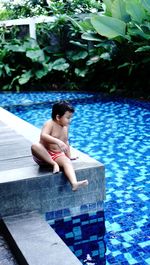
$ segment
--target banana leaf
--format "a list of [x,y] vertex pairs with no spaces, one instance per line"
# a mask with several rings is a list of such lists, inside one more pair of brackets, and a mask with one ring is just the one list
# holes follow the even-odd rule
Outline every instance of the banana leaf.
[[122,36],[125,37],[126,25],[126,23],[116,18],[110,17],[103,15],[97,15],[93,14],[91,17],[91,22],[96,31],[101,35],[106,37],[110,39],[114,38],[118,36]]

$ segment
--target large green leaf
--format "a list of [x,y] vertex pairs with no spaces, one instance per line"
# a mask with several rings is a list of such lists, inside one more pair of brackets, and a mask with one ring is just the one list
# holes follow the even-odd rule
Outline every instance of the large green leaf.
[[106,8],[105,9],[105,14],[110,15],[111,15],[111,14],[112,0],[103,0],[103,2]]
[[141,0],[141,2],[145,10],[148,10],[146,11],[150,12],[150,0]]
[[72,60],[77,61],[81,59],[85,59],[88,55],[89,54],[85,51],[81,51],[77,53],[76,53],[72,56]]
[[63,58],[61,58],[56,60],[53,62],[52,68],[55,70],[61,71],[65,71],[69,68],[69,64],[65,62],[67,61]]
[[107,61],[111,60],[110,53],[106,52],[105,52],[101,54],[100,57],[100,58],[104,60],[109,60]]
[[124,0],[114,0],[112,4],[111,13],[112,11],[112,17],[117,18],[124,21],[124,22],[128,22],[130,19],[129,15],[126,11],[126,7],[125,2]]
[[81,25],[80,26],[80,22],[79,24],[76,20],[69,16],[66,16],[67,19],[72,23],[74,27],[78,29],[82,32],[84,31]]
[[9,50],[7,51],[20,52],[25,52],[25,48],[24,47],[17,44],[13,45],[15,44],[6,44],[5,47],[5,49]]
[[29,50],[33,49],[37,49],[37,46],[39,49],[39,47],[36,40],[31,38],[30,38],[26,40],[25,40],[23,44],[24,49],[26,50],[30,49]]
[[99,60],[100,62],[100,56],[96,55],[92,57],[86,62],[86,65],[91,65],[97,63]]
[[88,69],[84,68],[86,69],[83,69],[75,68],[75,73],[76,75],[81,77],[85,77],[88,71]]
[[143,46],[139,48],[136,50],[134,51],[137,52],[150,52],[150,46],[148,45],[144,46]]
[[3,70],[3,65],[0,65],[0,77],[2,77],[4,71]]
[[33,75],[31,70],[27,71],[21,75],[19,79],[18,80],[19,84],[22,85],[28,82]]
[[82,22],[81,20],[80,25],[84,31],[89,31],[93,30],[93,25],[92,27],[91,21],[89,17],[86,17]]
[[14,71],[14,69],[10,68],[8,64],[5,64],[4,67],[5,70],[7,75],[10,76],[12,75],[12,71]]
[[86,32],[82,34],[81,37],[82,39],[90,41],[96,41],[101,42],[102,40],[97,33],[91,32]]
[[126,23],[118,19],[102,15],[97,15],[93,14],[91,17],[91,22],[96,31],[101,35],[106,37],[109,38],[114,38],[118,36],[122,36],[125,37]]
[[128,67],[132,64],[128,62],[126,62],[120,65],[118,65],[117,69],[124,68],[124,67]]
[[128,29],[128,33],[130,36],[134,36],[142,38],[146,40],[149,40],[150,38],[150,34],[146,34],[143,30],[142,27],[138,26],[140,25],[135,24],[135,27],[129,28]]
[[77,41],[70,40],[70,43],[74,44],[74,45],[82,48],[87,49],[87,44],[82,44],[81,42]]
[[143,19],[146,18],[146,15],[143,7],[139,1],[140,0],[133,0],[135,1],[127,0],[126,1],[126,9],[130,16],[131,16],[132,20],[139,23],[139,24],[142,23]]
[[48,71],[49,73],[49,69],[48,65],[44,64],[46,65],[43,65],[43,68],[39,70],[35,71],[35,74],[37,79],[41,79],[43,76],[47,75]]
[[43,51],[40,49],[36,49],[38,50],[29,50],[26,52],[26,56],[30,58],[33,62],[43,62],[45,60]]
[[143,21],[145,22],[141,25],[141,29],[143,30],[143,32],[150,35],[150,22],[146,21]]

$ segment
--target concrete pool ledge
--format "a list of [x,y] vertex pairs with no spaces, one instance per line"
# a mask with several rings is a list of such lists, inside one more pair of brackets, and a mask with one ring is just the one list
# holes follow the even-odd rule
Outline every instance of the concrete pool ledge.
[[55,212],[67,209],[77,209],[83,206],[96,206],[95,210],[103,210],[103,202],[105,198],[105,169],[103,164],[75,149],[71,147],[71,152],[76,154],[79,158],[73,162],[78,181],[87,177],[89,185],[75,192],[71,191],[71,187],[62,171],[54,175],[49,167],[40,167],[33,161],[30,150],[31,144],[39,139],[40,130],[5,110],[0,107],[0,227],[2,225],[4,234],[21,265],[52,265],[61,265],[63,260],[63,265],[80,265],[80,262],[62,241],[59,237],[42,217],[47,212]]
[[[72,162],[79,180],[86,178],[89,180],[89,186],[80,189],[76,192],[72,192],[70,185],[62,171],[56,174],[52,174],[51,169],[47,167],[40,168],[35,163],[32,158],[30,150],[31,143],[39,138],[40,130],[5,110],[0,107],[0,120],[4,126],[5,131],[11,132],[7,139],[4,134],[2,141],[7,141],[5,146],[5,142],[3,142],[2,147],[3,151],[0,155],[0,166],[2,169],[5,164],[5,168],[0,170],[0,215],[5,216],[38,210],[42,214],[49,211],[54,211],[66,208],[78,207],[82,205],[95,203],[99,201],[103,201],[105,198],[105,172],[104,165],[87,155],[72,148],[72,152],[75,152],[79,158]],[[15,134],[16,139],[16,143],[13,141],[10,146],[8,143],[9,138],[14,137]],[[11,154],[7,153],[11,147]],[[22,147],[19,147],[20,143]],[[17,162],[19,156],[19,162]]]

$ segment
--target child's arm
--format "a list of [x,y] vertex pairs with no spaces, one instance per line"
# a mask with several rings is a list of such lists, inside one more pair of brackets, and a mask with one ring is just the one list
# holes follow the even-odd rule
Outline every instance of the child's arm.
[[65,153],[68,158],[71,159],[71,155],[70,148],[68,140],[67,143],[66,143],[68,147],[66,152]]
[[57,144],[61,150],[62,151],[66,152],[68,148],[68,146],[62,141],[61,140],[50,135],[51,134],[53,125],[52,126],[52,121],[47,121],[49,122],[46,122],[42,129],[41,133],[40,138],[42,141],[43,142],[51,144]]
[[66,137],[67,141],[66,139],[66,144],[68,147],[67,151],[65,153],[67,157],[71,160],[75,160],[79,157],[75,156],[73,157],[71,154],[71,152],[68,138],[68,129],[67,127],[66,134],[67,136]]
[[65,151],[66,156],[71,160],[75,160],[78,159],[78,156],[72,156],[69,144],[68,142],[68,148],[66,153]]

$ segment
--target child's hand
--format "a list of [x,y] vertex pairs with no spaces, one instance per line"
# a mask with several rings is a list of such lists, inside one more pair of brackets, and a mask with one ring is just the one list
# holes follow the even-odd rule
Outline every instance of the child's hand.
[[68,144],[67,146],[63,141],[59,140],[58,145],[62,152],[67,152],[68,148]]
[[78,156],[73,156],[69,159],[71,160],[75,160],[79,158]]

